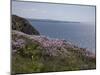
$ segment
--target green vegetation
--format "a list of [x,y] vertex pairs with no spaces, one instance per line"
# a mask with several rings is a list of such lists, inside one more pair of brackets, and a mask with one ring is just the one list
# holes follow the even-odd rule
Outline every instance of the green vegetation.
[[15,38],[19,39],[24,38],[22,39],[26,40],[27,43],[26,43],[25,47],[21,48],[22,49],[17,49],[17,53],[13,54],[12,61],[12,72],[15,73],[24,73],[39,72],[40,70],[40,68],[41,70],[43,65],[40,60],[42,54],[41,50],[42,51],[40,46],[39,46],[37,42],[34,41],[33,43],[32,40],[25,38],[27,37],[21,36],[13,35],[12,39],[14,40]]
[[47,54],[43,51],[46,49],[42,47],[36,42],[32,42],[32,41],[28,39],[24,39],[28,41],[28,43],[25,47],[18,50],[16,54],[13,55],[12,60],[12,72],[15,73],[26,73],[41,72],[47,72],[62,71],[80,70],[93,69],[95,69],[95,59],[88,58],[83,55],[82,55],[81,51],[72,49],[70,48],[71,49],[66,49],[69,51],[70,55],[65,57],[61,56],[63,55],[55,56],[51,56],[48,54]]

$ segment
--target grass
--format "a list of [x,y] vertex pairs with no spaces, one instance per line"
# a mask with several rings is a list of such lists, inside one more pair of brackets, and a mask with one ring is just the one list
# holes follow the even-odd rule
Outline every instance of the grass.
[[80,70],[95,69],[96,67],[96,59],[93,59],[85,56],[81,50],[75,50],[72,48],[66,49],[69,53],[70,54],[65,56],[67,57],[63,57],[63,55],[55,56],[50,56],[46,54],[45,53],[45,48],[44,48],[38,44],[38,43],[34,41],[33,43],[33,41],[22,36],[20,36],[14,35],[12,39],[15,40],[13,39],[17,37],[19,39],[24,38],[22,39],[26,40],[27,43],[26,43],[25,47],[22,48],[17,51],[17,53],[12,55],[12,73],[16,74],[17,72],[17,74],[22,73],[32,73],[47,72],[67,71]]
[[12,60],[12,72],[17,73],[27,73],[36,72],[40,72],[40,68],[41,69],[43,65],[40,61],[40,59],[39,61],[41,53],[37,44],[33,45],[35,44],[29,44],[31,45],[27,45],[26,47],[19,50],[18,51],[16,55],[13,55]]
[[96,60],[92,61],[89,60],[85,58],[87,57],[81,56],[83,55],[77,53],[77,51],[74,52],[73,50],[69,50],[72,52],[70,52],[72,56],[71,56],[64,58],[63,58],[59,56],[54,56],[56,57],[51,56],[43,55],[42,50],[44,49],[42,49],[37,45],[33,44],[35,45],[32,44],[30,45],[29,45],[25,48],[21,50],[18,50],[21,52],[19,52],[15,55],[13,56],[12,63],[12,69],[13,71],[11,72],[18,73],[27,73],[42,72],[47,72],[62,71],[69,71],[78,70],[91,69],[95,69],[95,61]]

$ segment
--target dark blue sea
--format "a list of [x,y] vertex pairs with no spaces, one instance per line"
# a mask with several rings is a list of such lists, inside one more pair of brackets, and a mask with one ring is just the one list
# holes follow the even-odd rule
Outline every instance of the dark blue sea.
[[51,38],[65,39],[65,40],[69,41],[74,44],[80,47],[85,48],[86,48],[92,52],[95,53],[95,24],[84,23],[78,22],[61,22],[51,21],[33,20],[29,20],[32,25],[39,31],[41,35],[44,35]]

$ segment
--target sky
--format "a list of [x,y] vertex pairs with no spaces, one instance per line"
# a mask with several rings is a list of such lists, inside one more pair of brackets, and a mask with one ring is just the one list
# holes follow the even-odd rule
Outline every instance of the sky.
[[88,6],[78,5],[62,4],[46,3],[29,2],[28,2],[12,1],[12,14],[14,14],[25,18],[40,19],[47,19],[54,20],[67,21],[82,22],[87,22],[92,23],[94,22],[95,24],[95,6]]

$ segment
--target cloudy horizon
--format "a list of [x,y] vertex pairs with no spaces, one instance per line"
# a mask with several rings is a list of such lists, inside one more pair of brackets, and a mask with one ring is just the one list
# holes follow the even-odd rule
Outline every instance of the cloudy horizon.
[[30,2],[14,1],[12,1],[12,14],[14,14],[22,17],[34,19],[51,19],[55,20],[68,21],[83,22],[95,23],[95,6],[84,6],[78,5],[62,4],[46,3]]

